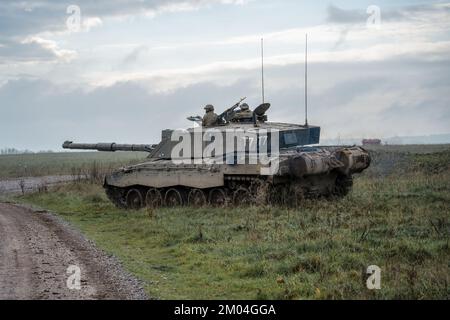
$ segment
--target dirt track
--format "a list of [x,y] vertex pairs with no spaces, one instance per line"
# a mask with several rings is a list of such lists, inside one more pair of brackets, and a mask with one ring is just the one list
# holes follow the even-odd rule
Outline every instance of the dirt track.
[[[36,211],[23,207],[10,204],[0,203],[0,299],[146,299],[147,297],[137,281],[123,270],[114,258],[108,256],[59,218],[49,213]],[[71,274],[66,271],[70,265],[78,266],[81,270],[81,289],[68,289],[67,280]]]
[[42,186],[49,187],[55,185],[69,182],[75,180],[80,179],[80,177],[67,175],[63,175],[61,176],[54,176],[32,177],[26,177],[10,179],[0,179],[0,194],[18,194],[24,192],[30,192],[37,191]]

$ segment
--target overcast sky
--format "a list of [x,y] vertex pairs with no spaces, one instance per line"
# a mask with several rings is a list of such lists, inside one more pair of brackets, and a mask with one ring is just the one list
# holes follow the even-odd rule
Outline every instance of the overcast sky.
[[[322,126],[322,138],[381,137],[450,133],[450,3],[438,1],[357,1],[193,0],[49,1],[15,1],[1,0],[0,5],[0,147],[37,150],[49,149],[58,150],[65,139],[87,142],[108,141],[135,143],[158,143],[162,129],[189,127],[186,116],[203,114],[203,105],[213,103],[218,111],[234,104],[240,97],[247,96],[251,108],[261,103],[260,76],[260,38],[265,38],[265,68],[266,100],[272,103],[268,119],[275,121],[303,123],[304,92],[304,35],[309,34],[309,123]],[[82,16],[77,19],[78,7]]]

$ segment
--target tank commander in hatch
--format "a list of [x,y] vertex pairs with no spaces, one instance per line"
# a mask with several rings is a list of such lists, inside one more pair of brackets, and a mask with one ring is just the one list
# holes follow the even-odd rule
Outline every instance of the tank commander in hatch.
[[205,112],[206,112],[202,120],[202,125],[205,127],[210,127],[218,124],[218,116],[215,112],[214,114],[214,106],[210,104],[209,104],[205,106]]
[[233,120],[239,122],[245,120],[249,120],[253,118],[253,111],[251,110],[250,109],[247,103],[243,103],[240,107],[240,110],[236,111],[235,115]]
[[248,117],[252,117],[253,115],[253,111],[251,111],[248,104],[247,103],[243,103],[240,108],[239,115],[246,118]]

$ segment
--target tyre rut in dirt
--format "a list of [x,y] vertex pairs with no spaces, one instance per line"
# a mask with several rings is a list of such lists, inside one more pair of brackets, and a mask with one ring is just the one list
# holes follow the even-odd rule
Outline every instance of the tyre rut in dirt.
[[132,210],[137,210],[141,209],[144,205],[144,198],[141,191],[138,189],[132,188],[127,192],[126,199],[127,208],[131,209]]
[[[27,206],[0,203],[0,230],[2,237],[0,244],[0,300],[101,300],[148,299],[141,282],[133,277],[122,268],[122,264],[114,257],[97,247],[75,228],[58,216],[42,210],[35,211]],[[81,290],[72,290],[68,288],[69,280],[68,268],[70,265],[77,266],[81,269]]]

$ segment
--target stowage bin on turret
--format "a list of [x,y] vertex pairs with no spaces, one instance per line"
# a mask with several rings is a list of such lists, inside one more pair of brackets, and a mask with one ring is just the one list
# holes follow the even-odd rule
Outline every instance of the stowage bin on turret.
[[316,146],[320,140],[320,127],[307,125],[268,122],[266,113],[271,105],[266,103],[253,110],[241,100],[237,104],[218,115],[214,113],[214,107],[210,104],[205,109],[207,113],[204,118],[198,116],[187,118],[199,124],[185,131],[163,130],[161,143],[154,145],[124,145],[112,143],[76,144],[67,140],[62,146],[66,149],[88,149],[102,151],[145,151],[149,153],[148,159],[143,163],[121,168],[105,178],[104,187],[108,196],[120,208],[138,209],[147,206],[151,207],[188,205],[195,206],[211,205],[215,206],[234,205],[267,204],[296,205],[306,197],[344,197],[352,188],[353,174],[361,172],[370,166],[370,156],[366,150],[357,146],[348,147],[340,146],[324,147]]

